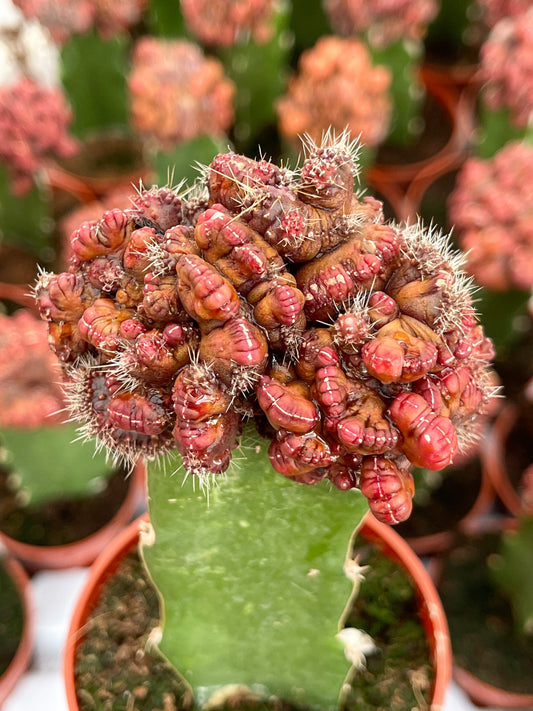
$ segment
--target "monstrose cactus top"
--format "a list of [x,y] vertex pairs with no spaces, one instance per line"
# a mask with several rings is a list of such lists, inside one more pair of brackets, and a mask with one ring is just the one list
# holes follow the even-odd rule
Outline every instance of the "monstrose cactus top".
[[99,221],[83,222],[71,236],[72,255],[69,270],[61,274],[41,273],[34,290],[42,317],[48,322],[50,343],[64,367],[71,415],[80,421],[82,431],[120,458],[154,457],[177,448],[187,473],[207,486],[228,467],[245,421],[250,420],[270,442],[269,456],[274,470],[298,482],[311,485],[327,477],[340,490],[360,486],[377,518],[393,524],[409,516],[413,491],[412,464],[438,470],[449,464],[460,447],[476,435],[476,415],[483,411],[492,393],[489,361],[494,351],[477,320],[472,304],[470,282],[462,270],[462,257],[451,250],[445,237],[418,224],[408,226],[385,222],[380,201],[354,193],[357,148],[345,132],[338,136],[327,133],[320,145],[308,138],[302,165],[294,171],[230,152],[215,156],[197,187],[181,192],[165,187],[139,191],[130,210],[107,210]]

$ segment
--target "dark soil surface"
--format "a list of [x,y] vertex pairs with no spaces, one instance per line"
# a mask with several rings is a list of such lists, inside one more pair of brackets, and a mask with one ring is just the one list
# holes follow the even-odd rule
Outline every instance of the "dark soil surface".
[[185,686],[156,651],[150,652],[148,641],[149,632],[159,621],[159,604],[157,594],[148,580],[137,553],[133,552],[124,558],[117,571],[106,584],[99,602],[86,624],[86,635],[77,652],[76,665],[77,691],[80,711],[173,711],[186,708]]
[[416,599],[413,584],[400,567],[373,548],[363,548],[360,564],[369,565],[353,610],[345,625],[366,631],[373,639],[379,651],[367,657],[366,668],[356,675],[351,685],[351,691],[344,711],[359,711],[364,709],[380,711],[410,711],[429,708],[434,673],[430,662],[430,651],[428,641],[418,615]]
[[18,648],[22,635],[24,617],[23,606],[17,587],[0,560],[0,676],[6,671]]
[[9,472],[4,468],[0,468],[0,530],[10,537],[22,542],[39,546],[53,546],[71,543],[82,539],[96,532],[112,518],[119,509],[126,496],[130,483],[123,470],[119,470],[109,479],[107,487],[101,492],[87,498],[71,500],[56,500],[39,507],[24,506],[19,503],[16,494],[9,486]]
[[510,605],[493,584],[486,560],[497,552],[499,543],[499,534],[491,534],[480,537],[466,539],[454,549],[447,560],[439,587],[439,591],[448,619],[455,662],[475,675],[483,681],[508,691],[520,693],[533,693],[533,639],[515,635]]
[[[159,622],[159,605],[157,595],[146,575],[136,552],[131,552],[123,561],[103,589],[100,601],[91,614],[85,628],[85,637],[78,650],[76,665],[77,692],[81,711],[176,711],[189,708],[190,697],[182,680],[149,645],[149,632]],[[411,582],[395,564],[368,551],[370,568],[354,612],[346,624],[362,627],[374,637],[380,652],[368,658],[368,669],[358,677],[344,711],[379,709],[389,711],[406,711],[428,707],[432,680],[428,643],[418,618],[415,597]],[[296,708],[283,702],[245,701],[235,699],[224,708],[284,711]],[[398,619],[404,620],[398,627]]]

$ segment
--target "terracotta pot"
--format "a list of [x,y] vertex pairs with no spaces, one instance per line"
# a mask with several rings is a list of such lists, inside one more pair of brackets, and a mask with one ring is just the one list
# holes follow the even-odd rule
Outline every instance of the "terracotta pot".
[[13,688],[28,666],[32,655],[35,629],[35,607],[29,579],[27,574],[21,565],[11,557],[5,557],[2,562],[15,583],[20,595],[23,608],[24,622],[22,636],[15,654],[8,667],[0,677],[0,708]]
[[490,481],[498,497],[511,514],[518,517],[523,511],[522,502],[515,486],[510,480],[505,459],[505,450],[508,437],[519,417],[520,412],[518,407],[508,402],[502,409],[496,418],[481,450],[483,466]]
[[[376,162],[369,172],[369,182],[378,185],[392,183],[402,187],[405,195],[411,183],[416,180],[420,183],[433,181],[440,175],[453,169],[461,163],[473,138],[474,117],[470,100],[453,86],[448,86],[436,80],[435,72],[429,66],[423,66],[420,71],[420,76],[429,96],[440,105],[450,124],[450,131],[448,140],[433,156],[408,163],[388,164]],[[407,204],[403,209],[407,211],[412,207],[413,198],[408,196]]]
[[[481,473],[479,489],[471,507],[460,519],[453,522],[448,528],[425,535],[415,536],[404,535],[405,539],[418,556],[432,556],[447,552],[453,545],[459,533],[468,532],[476,525],[480,518],[489,513],[494,505],[495,497],[494,489],[484,467],[480,465]],[[399,532],[403,535],[400,524]]]
[[15,284],[0,282],[0,301],[10,301],[20,306],[31,310],[35,313],[38,313],[34,297],[30,294],[30,285]]
[[[420,560],[401,537],[390,528],[378,522],[371,516],[367,516],[361,529],[361,535],[368,541],[376,544],[392,559],[400,563],[414,582],[419,604],[420,615],[429,640],[435,673],[431,707],[431,711],[441,711],[447,687],[451,677],[451,651],[447,623],[441,603],[433,583]],[[97,559],[91,568],[88,578],[75,607],[68,631],[64,653],[63,668],[69,711],[79,711],[74,672],[76,649],[82,638],[82,631],[92,610],[97,603],[103,586],[119,565],[121,559],[138,543],[140,527],[148,521],[147,514],[133,523],[118,536],[114,541]]]
[[[120,133],[104,135],[95,135],[85,139],[80,152],[72,158],[59,163],[50,163],[45,172],[45,178],[52,189],[67,191],[81,202],[91,202],[106,195],[110,191],[122,185],[139,184],[140,180],[149,181],[151,171],[145,166],[142,143],[137,137]],[[112,157],[121,157],[131,155],[131,163],[123,165]]]
[[[480,679],[473,673],[460,666],[454,661],[452,667],[452,676],[457,685],[462,688],[472,702],[478,706],[485,707],[496,707],[500,709],[533,709],[533,694],[526,694],[511,692],[493,685]],[[517,527],[517,518],[492,518],[490,519],[479,519],[469,527],[468,534],[475,535],[513,530]],[[445,558],[433,559],[433,578],[438,586],[442,578]]]
[[78,541],[66,544],[53,546],[42,546],[25,543],[12,538],[0,531],[0,539],[8,550],[32,572],[41,569],[61,569],[91,565],[96,558],[131,521],[134,516],[143,508],[146,500],[146,474],[144,464],[138,464],[130,475],[130,484],[125,498],[115,515],[101,528],[93,534]]

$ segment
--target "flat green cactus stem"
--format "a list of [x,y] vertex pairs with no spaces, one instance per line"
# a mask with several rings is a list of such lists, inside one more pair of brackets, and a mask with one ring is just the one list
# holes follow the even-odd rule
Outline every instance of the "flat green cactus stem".
[[325,711],[338,708],[340,693],[351,666],[337,632],[343,627],[344,612],[357,584],[344,570],[353,534],[367,510],[366,501],[359,491],[340,492],[324,481],[314,487],[294,483],[272,471],[266,452],[268,443],[263,440],[243,447],[243,460],[210,488],[208,500],[191,476],[182,484],[182,473],[170,474],[178,461],[167,461],[165,471],[156,465],[149,466],[148,484],[151,528],[141,541],[142,556],[162,599],[162,636],[158,648],[189,682],[195,700],[201,708],[211,699],[224,697],[225,689],[246,687],[259,695],[271,696]]

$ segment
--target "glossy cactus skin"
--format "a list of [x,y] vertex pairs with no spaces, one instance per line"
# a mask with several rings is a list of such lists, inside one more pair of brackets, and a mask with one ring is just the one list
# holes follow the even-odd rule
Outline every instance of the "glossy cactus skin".
[[[204,174],[209,196],[201,205],[164,188],[140,192],[131,210],[106,211],[100,221],[84,223],[72,236],[73,248],[69,271],[59,275],[41,274],[35,289],[37,303],[49,327],[49,339],[71,381],[68,391],[71,411],[87,436],[94,436],[117,456],[132,460],[139,455],[154,457],[174,448],[182,455],[184,468],[205,486],[228,466],[245,420],[252,418],[261,434],[270,438],[269,456],[274,471],[305,485],[328,479],[341,490],[360,486],[377,518],[395,524],[409,515],[413,490],[411,465],[442,469],[475,435],[474,421],[486,408],[492,393],[489,363],[493,348],[476,320],[462,263],[443,237],[418,225],[385,224],[378,201],[355,194],[356,152],[346,133],[336,138],[331,132],[319,146],[307,140],[306,157],[298,173],[230,153],[217,156]],[[287,220],[299,229],[286,230]]]

